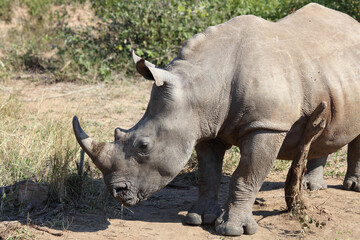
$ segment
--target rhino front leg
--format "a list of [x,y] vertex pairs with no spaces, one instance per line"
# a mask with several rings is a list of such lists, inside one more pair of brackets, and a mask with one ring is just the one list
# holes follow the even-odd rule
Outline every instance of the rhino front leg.
[[349,190],[353,190],[357,192],[360,192],[360,136],[358,136],[358,137],[348,144],[348,155],[347,159],[348,163],[347,172],[344,181],[343,185],[344,189]]
[[222,165],[224,155],[225,151],[231,146],[225,145],[220,139],[212,139],[214,140],[205,141],[200,143],[195,147],[199,163],[199,174],[198,178],[199,184],[199,194],[198,201],[194,203],[194,204],[189,211],[185,219],[185,222],[191,225],[212,224],[219,215],[221,211],[221,209],[217,201],[221,177]]
[[326,156],[319,158],[313,159],[309,159],[307,163],[306,168],[307,169],[304,177],[303,184],[304,188],[310,189],[311,191],[325,189],[327,188],[327,184],[323,178],[324,168],[328,157],[326,154]]
[[281,146],[285,136],[285,133],[275,132],[277,131],[259,130],[258,131],[251,133],[241,140],[240,147],[241,156],[239,165],[233,174],[230,184],[229,195],[228,201],[224,211],[219,218],[215,221],[216,230],[219,234],[232,236],[241,235],[244,233],[249,235],[254,234],[257,230],[257,224],[254,219],[252,213],[252,207],[256,197],[256,195],[270,170]]

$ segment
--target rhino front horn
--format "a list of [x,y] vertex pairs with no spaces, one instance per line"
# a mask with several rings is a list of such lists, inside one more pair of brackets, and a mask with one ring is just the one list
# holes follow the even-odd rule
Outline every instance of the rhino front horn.
[[110,168],[111,166],[110,160],[108,154],[102,154],[102,152],[106,152],[104,150],[105,148],[107,153],[111,152],[111,148],[113,147],[113,144],[109,143],[101,142],[97,142],[95,141],[84,132],[80,125],[78,118],[75,115],[73,118],[73,129],[77,140],[82,149],[83,149],[92,160],[97,167],[103,172]]

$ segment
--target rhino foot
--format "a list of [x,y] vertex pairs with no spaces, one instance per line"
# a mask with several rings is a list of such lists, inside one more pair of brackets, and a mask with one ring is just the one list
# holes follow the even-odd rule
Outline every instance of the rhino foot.
[[359,177],[351,176],[346,176],[344,182],[343,181],[343,186],[345,190],[352,190],[358,192],[360,192],[360,181]]
[[249,235],[253,235],[257,232],[258,226],[253,217],[251,213],[247,214],[248,215],[242,214],[237,214],[239,215],[233,214],[233,218],[229,218],[229,214],[227,210],[216,220],[215,224],[216,232],[221,235],[234,236],[239,236],[243,234]]
[[327,189],[327,185],[322,176],[318,177],[319,176],[306,175],[304,176],[303,185],[305,189],[310,189],[308,190],[313,191]]
[[189,211],[185,218],[185,222],[190,225],[212,224],[214,224],[214,223],[216,219],[219,215],[221,211],[220,205],[215,201],[214,200],[210,201],[203,201],[199,200],[199,201],[195,203]]
[[304,189],[308,189],[312,191],[326,189],[327,185],[323,178],[324,170],[328,156],[324,156],[322,157],[308,160],[306,167],[307,170],[303,180],[303,185]]

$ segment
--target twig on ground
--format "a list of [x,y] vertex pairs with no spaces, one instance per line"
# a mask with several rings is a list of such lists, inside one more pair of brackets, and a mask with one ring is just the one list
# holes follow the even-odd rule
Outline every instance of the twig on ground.
[[319,207],[325,204],[331,197],[330,195],[325,201],[320,204],[316,206],[315,207],[315,208],[319,209]]
[[38,226],[33,224],[29,224],[29,226],[37,230],[45,232],[50,234],[54,236],[63,236],[63,234],[64,233],[60,232],[51,231],[43,227]]

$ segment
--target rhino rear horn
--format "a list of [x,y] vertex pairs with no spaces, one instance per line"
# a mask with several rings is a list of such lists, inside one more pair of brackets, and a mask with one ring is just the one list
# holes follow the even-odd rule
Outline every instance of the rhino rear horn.
[[136,55],[134,49],[132,49],[131,54],[132,52],[132,57],[136,65],[137,70],[142,76],[148,80],[156,81],[155,82],[156,86],[161,86],[166,82],[172,81],[174,78],[173,74],[167,71],[157,67],[155,65]]
[[73,118],[73,127],[74,133],[78,142],[81,147],[87,154],[92,160],[94,163],[102,172],[105,171],[111,167],[110,160],[109,162],[108,156],[101,156],[101,151],[102,153],[105,148],[108,152],[112,146],[112,143],[98,142],[95,141],[84,132],[80,125],[78,118],[75,115]]

